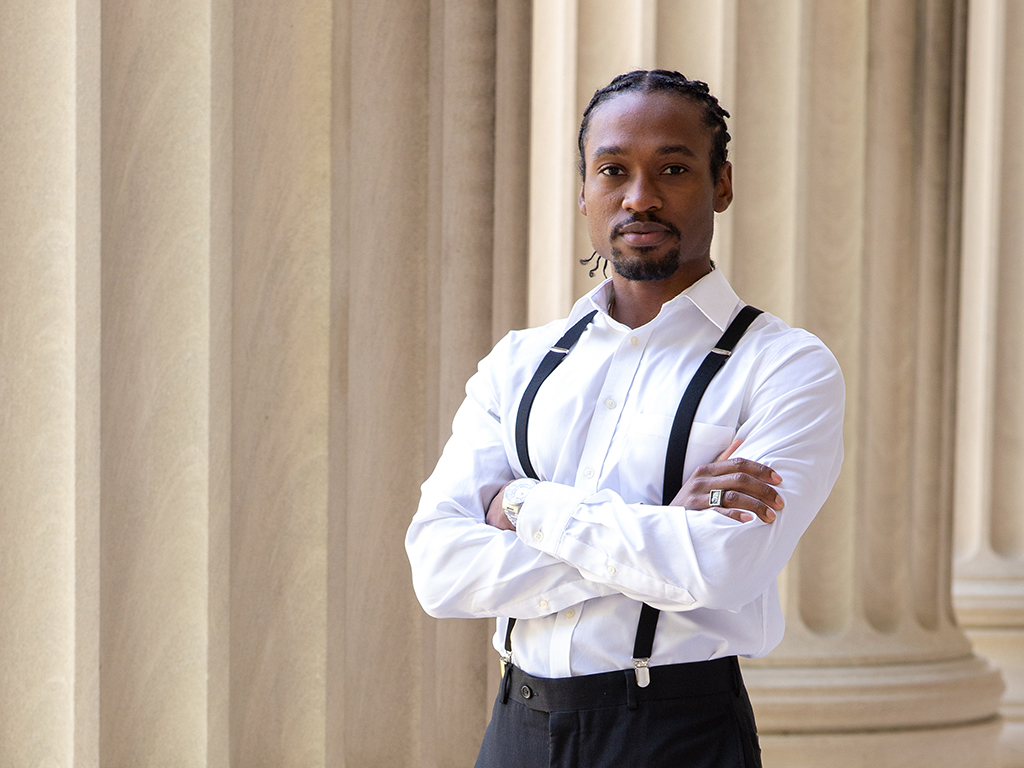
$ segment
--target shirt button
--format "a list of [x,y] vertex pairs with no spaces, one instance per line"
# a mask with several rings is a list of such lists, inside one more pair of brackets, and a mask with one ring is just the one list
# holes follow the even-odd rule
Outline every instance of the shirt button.
[[613,575],[617,572],[614,566],[609,565],[606,570],[609,575]]
[[565,613],[566,619],[570,619],[574,618],[575,614],[575,613],[574,609],[568,609]]
[[589,479],[593,477],[595,473],[594,472],[593,468],[588,467],[584,471],[584,476]]
[[537,531],[534,535],[534,539],[537,541],[541,541],[543,538],[543,534],[541,531]]
[[616,403],[614,399],[610,398],[608,398],[605,402],[606,407],[609,409],[613,409],[616,407]]
[[634,336],[630,338],[630,344],[635,347],[639,344],[639,339],[635,336]]
[[541,608],[547,608],[548,606],[548,601],[544,600],[542,600],[538,603]]

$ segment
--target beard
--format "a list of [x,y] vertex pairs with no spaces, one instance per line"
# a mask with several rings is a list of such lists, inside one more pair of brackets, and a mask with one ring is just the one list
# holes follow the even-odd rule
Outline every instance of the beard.
[[652,214],[634,214],[628,220],[621,222],[612,230],[612,241],[628,225],[639,222],[652,222],[665,227],[676,239],[675,245],[654,261],[645,255],[655,249],[651,247],[643,247],[632,249],[632,253],[625,255],[619,247],[611,246],[609,260],[618,275],[630,281],[655,281],[669,278],[679,269],[681,252],[680,242],[681,234],[676,226]]
[[640,252],[636,255],[624,256],[621,249],[613,247],[610,254],[610,261],[616,273],[629,281],[653,281],[665,279],[672,276],[678,269],[680,264],[680,248],[678,243],[656,260],[643,259],[643,251],[652,249],[635,249]]

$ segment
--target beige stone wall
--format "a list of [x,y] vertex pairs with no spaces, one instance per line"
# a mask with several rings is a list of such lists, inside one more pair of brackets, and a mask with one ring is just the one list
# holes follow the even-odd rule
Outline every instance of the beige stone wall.
[[[745,298],[822,335],[842,361],[849,391],[845,474],[784,578],[790,632],[774,656],[747,669],[769,765],[994,766],[1001,668],[1008,682],[1004,766],[1020,762],[1022,519],[1009,489],[1021,444],[1018,215],[1022,10],[999,0],[920,2],[725,0],[381,0],[127,2],[123,0],[0,1],[0,600],[0,766],[462,766],[471,764],[497,683],[488,623],[428,620],[414,600],[401,541],[422,480],[435,462],[474,364],[506,329],[559,316],[592,282],[574,261],[590,253],[576,205],[575,130],[589,94],[622,69],[665,65],[708,80],[732,113],[737,202],[719,221],[714,255]],[[980,657],[953,620],[950,583],[955,510],[957,607]]]

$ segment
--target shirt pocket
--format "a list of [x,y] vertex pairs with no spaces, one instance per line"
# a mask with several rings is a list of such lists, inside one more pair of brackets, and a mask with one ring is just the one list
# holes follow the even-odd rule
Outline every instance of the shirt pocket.
[[[674,413],[647,412],[635,416],[629,430],[626,448],[623,455],[625,475],[631,477],[644,497],[651,499],[653,503],[660,503],[663,488],[666,454]],[[732,442],[737,432],[735,427],[695,421],[692,425],[684,463],[683,482],[700,465],[714,461]]]

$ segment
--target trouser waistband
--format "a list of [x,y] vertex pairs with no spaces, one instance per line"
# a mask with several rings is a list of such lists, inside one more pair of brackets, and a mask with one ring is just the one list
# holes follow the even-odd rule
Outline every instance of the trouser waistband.
[[737,658],[732,656],[706,661],[651,667],[650,672],[650,684],[644,688],[638,687],[634,669],[563,678],[543,678],[532,676],[513,666],[506,670],[507,678],[503,682],[509,698],[537,711],[546,712],[560,712],[626,705],[633,709],[638,702],[689,697],[733,691],[739,693],[743,686]]

